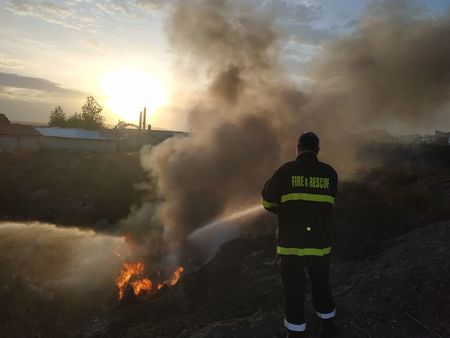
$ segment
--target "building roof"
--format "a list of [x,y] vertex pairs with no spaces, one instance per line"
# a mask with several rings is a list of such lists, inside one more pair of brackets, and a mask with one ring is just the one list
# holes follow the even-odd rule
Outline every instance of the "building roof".
[[151,129],[151,130],[146,131],[149,135],[161,141],[162,141],[168,138],[179,135],[179,136],[183,136],[188,134],[180,131],[164,130]]
[[435,131],[435,136],[438,137],[446,137],[450,135],[450,132],[444,132],[436,130]]
[[38,132],[45,136],[52,137],[68,138],[87,139],[98,139],[105,140],[110,138],[106,136],[100,131],[92,130],[88,130],[76,128],[70,128],[48,127],[34,127]]
[[4,123],[0,123],[0,135],[24,135],[37,136],[41,136],[41,135],[34,127],[27,125],[18,124]]

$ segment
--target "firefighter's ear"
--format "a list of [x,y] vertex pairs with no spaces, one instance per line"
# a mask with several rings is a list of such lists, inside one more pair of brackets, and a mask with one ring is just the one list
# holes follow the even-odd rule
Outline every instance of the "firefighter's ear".
[[317,150],[315,152],[316,155],[318,155],[320,151],[320,147],[317,147]]

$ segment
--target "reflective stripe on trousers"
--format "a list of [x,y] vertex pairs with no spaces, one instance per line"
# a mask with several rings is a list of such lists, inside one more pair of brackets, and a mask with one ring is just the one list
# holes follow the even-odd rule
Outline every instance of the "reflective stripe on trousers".
[[305,266],[302,264],[291,264],[281,261],[279,266],[282,280],[285,315],[287,322],[295,325],[305,322],[304,311],[305,291],[306,281],[305,270],[307,270],[311,284],[311,289],[314,308],[320,318],[327,319],[333,318],[336,312],[329,281],[329,268],[328,264]]
[[289,323],[285,318],[284,321],[284,325],[288,330],[298,332],[302,332],[306,330],[306,323],[300,324],[295,324]]
[[332,312],[328,313],[322,313],[316,312],[316,314],[317,314],[319,318],[324,319],[330,319],[335,317],[336,315],[336,310],[335,308]]

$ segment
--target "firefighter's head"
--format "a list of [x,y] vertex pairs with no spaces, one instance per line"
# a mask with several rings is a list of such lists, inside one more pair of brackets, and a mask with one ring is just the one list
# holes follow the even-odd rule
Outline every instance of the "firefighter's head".
[[302,153],[311,152],[317,155],[319,152],[320,148],[319,146],[320,142],[318,137],[314,132],[310,131],[306,131],[299,137],[297,145],[297,150],[298,154]]

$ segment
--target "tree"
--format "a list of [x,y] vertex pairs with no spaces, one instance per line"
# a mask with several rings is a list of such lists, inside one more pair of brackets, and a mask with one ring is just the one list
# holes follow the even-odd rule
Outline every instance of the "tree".
[[66,116],[61,106],[57,106],[51,111],[48,124],[51,127],[62,127],[62,128],[66,127],[67,119],[66,121]]
[[74,113],[73,115],[69,116],[69,117],[66,122],[66,127],[71,128],[85,128],[85,124],[81,114],[79,113]]
[[48,125],[52,127],[75,128],[80,128],[87,129],[96,130],[104,128],[104,122],[105,118],[102,114],[103,107],[91,96],[88,96],[85,104],[81,107],[82,113],[75,113],[67,117],[62,108],[58,106],[51,112]]
[[81,109],[82,111],[81,116],[84,126],[84,128],[89,129],[93,129],[95,130],[104,128],[104,122],[105,118],[102,114],[103,107],[91,96],[88,96],[86,102]]

